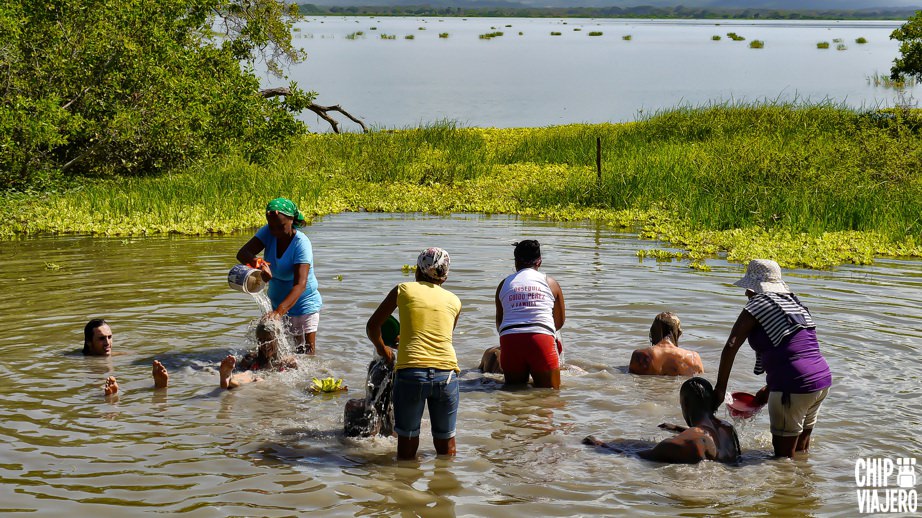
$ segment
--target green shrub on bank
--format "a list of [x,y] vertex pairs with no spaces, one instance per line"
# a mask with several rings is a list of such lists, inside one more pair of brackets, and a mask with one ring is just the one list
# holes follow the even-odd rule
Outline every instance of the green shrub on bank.
[[[418,129],[351,134],[308,135],[272,160],[271,166],[258,166],[237,157],[215,162],[182,175],[87,183],[77,190],[34,197],[20,195],[0,200],[0,233],[70,232],[116,234],[231,232],[258,226],[266,199],[283,194],[297,201],[306,214],[319,215],[351,210],[442,213],[463,212],[508,213],[559,219],[591,219],[604,224],[637,229],[642,237],[663,239],[687,250],[695,263],[719,253],[739,262],[759,255],[773,257],[788,266],[830,267],[843,262],[868,263],[877,255],[922,255],[922,149],[922,118],[913,112],[861,113],[835,106],[741,105],[674,109],[631,124],[576,125],[527,129],[468,129],[442,123]],[[597,184],[596,139],[602,139],[602,180]]]

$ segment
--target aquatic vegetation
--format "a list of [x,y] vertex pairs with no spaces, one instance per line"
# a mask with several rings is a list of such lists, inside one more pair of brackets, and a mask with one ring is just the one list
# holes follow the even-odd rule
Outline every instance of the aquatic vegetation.
[[417,268],[416,265],[403,264],[402,268],[402,272],[404,275],[408,275],[415,272]]
[[574,32],[578,32],[582,31],[582,29],[578,27],[577,27],[573,29]]
[[720,35],[713,35],[711,38],[712,41],[719,41],[722,39]]
[[356,31],[345,36],[346,39],[350,40],[354,40],[364,35],[364,32],[360,31]]
[[842,43],[845,41],[841,38],[835,38],[831,41],[834,43]]
[[418,27],[419,32],[420,31],[423,31],[427,29],[424,27]]
[[603,34],[603,32],[599,31],[592,31],[588,33],[588,36],[592,37],[596,37],[604,35]]
[[818,42],[816,45],[818,49],[827,49],[830,47],[830,43],[825,41],[821,42]]
[[339,274],[335,276],[334,275],[334,280],[341,281],[343,280],[343,275]]
[[406,34],[404,38],[408,40],[412,40],[416,38],[415,37],[413,34],[408,34],[407,36]]
[[505,26],[506,28],[510,28],[513,26],[510,24],[506,24]]
[[373,26],[368,30],[372,31],[376,31],[377,29],[377,27],[375,26]]
[[494,31],[496,32],[487,33],[479,35],[479,38],[488,40],[496,37],[500,37],[504,35],[504,33],[500,31]]
[[878,87],[897,89],[912,88],[919,84],[914,76],[902,76],[894,80],[889,74],[876,74],[867,77],[868,84]]
[[396,39],[396,35],[389,35],[385,33],[381,33],[380,35],[380,39],[387,40],[394,40]]
[[[260,166],[236,156],[223,157],[171,176],[86,181],[73,189],[50,193],[12,194],[0,196],[0,236],[71,233],[120,236],[246,232],[261,225],[265,200],[281,191],[296,202],[308,218],[347,211],[508,214],[562,221],[586,220],[663,242],[693,268],[707,269],[706,260],[717,257],[740,262],[759,256],[773,257],[786,267],[829,268],[841,263],[868,264],[879,256],[922,256],[922,181],[916,171],[922,170],[922,116],[916,111],[895,110],[860,112],[829,104],[801,106],[783,105],[720,105],[664,111],[634,123],[506,129],[474,129],[443,122],[415,129],[375,131],[365,134],[310,134]],[[596,138],[602,138],[602,180],[598,181],[595,166]],[[402,271],[409,276],[414,266],[406,264]]]
[[338,379],[331,377],[320,379],[313,377],[312,380],[312,384],[310,387],[310,392],[321,393],[330,393],[344,391],[349,389],[344,384],[343,386],[344,381],[342,378]]
[[857,37],[855,41],[856,44],[867,44],[868,42],[868,40],[864,37]]
[[746,38],[737,34],[738,33],[732,32],[728,32],[727,35],[731,40],[736,41],[744,41]]
[[847,50],[847,46],[843,43],[838,43],[836,46],[836,50],[841,51]]
[[632,35],[629,34],[627,35],[622,36],[622,40],[627,41],[631,41],[632,39]]
[[757,49],[761,49],[764,48],[764,41],[760,40],[751,40],[749,44],[749,48]]
[[560,32],[553,31],[549,34],[552,36],[560,36],[563,34]]
[[439,38],[444,39],[448,38],[449,37],[449,33],[445,32],[443,33],[439,33]]

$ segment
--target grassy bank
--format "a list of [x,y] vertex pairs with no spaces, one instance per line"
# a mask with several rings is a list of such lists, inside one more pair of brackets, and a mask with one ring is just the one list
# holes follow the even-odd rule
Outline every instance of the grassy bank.
[[[690,264],[701,267],[707,258],[724,253],[731,261],[770,256],[785,265],[826,268],[843,263],[869,264],[875,256],[922,256],[922,145],[918,119],[903,113],[863,114],[832,106],[797,107],[780,105],[719,107],[673,110],[633,124],[576,125],[533,129],[459,129],[447,124],[412,130],[339,135],[311,135],[278,157],[270,167],[259,167],[233,158],[174,176],[85,184],[81,188],[58,194],[8,196],[2,201],[0,233],[10,235],[55,232],[119,234],[228,232],[258,226],[266,199],[278,195],[290,196],[308,213],[318,215],[354,210],[439,213],[462,212],[508,213],[565,220],[592,219],[617,227],[636,228],[642,237],[663,239],[687,250]],[[596,138],[602,140],[602,181],[596,181]]]

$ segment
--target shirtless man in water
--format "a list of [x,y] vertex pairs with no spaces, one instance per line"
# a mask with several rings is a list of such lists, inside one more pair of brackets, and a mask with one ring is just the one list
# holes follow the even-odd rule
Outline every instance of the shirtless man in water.
[[644,349],[635,350],[631,358],[629,368],[629,373],[644,375],[691,376],[705,372],[698,353],[678,347],[678,340],[682,333],[680,319],[672,313],[664,312],[657,315],[651,327],[649,335],[652,346]]
[[705,378],[696,377],[685,381],[680,390],[680,401],[683,415],[688,427],[663,423],[660,427],[679,434],[654,445],[647,441],[636,441],[624,440],[605,443],[590,435],[583,440],[584,444],[598,446],[620,453],[630,454],[635,453],[643,459],[660,462],[693,464],[705,460],[711,460],[728,463],[738,462],[741,452],[738,438],[733,426],[715,417],[713,406],[713,387]]
[[[103,319],[92,319],[85,325],[84,334],[83,354],[89,356],[112,356],[113,334],[107,321]],[[152,367],[152,375],[155,389],[168,387],[169,374],[165,367],[158,361],[154,359]],[[103,389],[106,396],[117,395],[119,387],[115,377],[111,376],[106,379]]]

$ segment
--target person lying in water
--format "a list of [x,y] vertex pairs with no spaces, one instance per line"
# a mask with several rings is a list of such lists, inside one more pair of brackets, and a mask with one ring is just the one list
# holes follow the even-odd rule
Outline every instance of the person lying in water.
[[[256,350],[246,353],[238,363],[236,356],[230,355],[223,359],[219,367],[220,387],[224,389],[232,389],[241,385],[262,380],[255,373],[255,371],[270,369],[281,371],[288,369],[296,369],[298,365],[295,357],[290,355],[281,356],[276,333],[272,328],[270,323],[262,322],[256,326],[256,338],[258,345]],[[240,372],[234,373],[235,367],[239,367]]]
[[[154,359],[152,367],[152,376],[155,389],[167,388],[169,379],[169,374],[165,367],[158,361]],[[111,376],[106,379],[103,387],[105,396],[117,395],[119,388],[117,380],[114,376]]]
[[654,445],[648,441],[621,440],[605,443],[590,435],[583,440],[584,444],[598,446],[620,453],[630,454],[634,453],[644,459],[660,462],[693,464],[705,460],[729,463],[738,462],[741,452],[738,437],[732,425],[719,419],[714,415],[713,400],[714,389],[705,378],[695,377],[685,381],[680,390],[680,403],[683,415],[688,427],[663,423],[660,427],[678,433],[675,437],[664,440]]
[[700,357],[696,352],[678,347],[678,342],[682,332],[680,320],[674,313],[664,312],[656,316],[649,332],[651,347],[635,350],[632,355],[629,366],[629,373],[644,375],[691,376],[705,372]]

